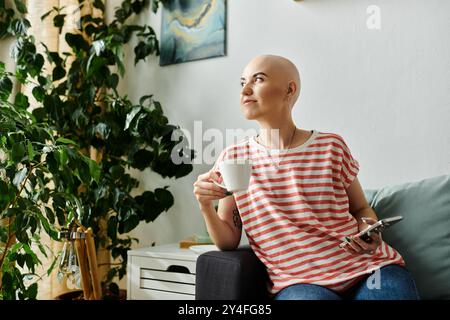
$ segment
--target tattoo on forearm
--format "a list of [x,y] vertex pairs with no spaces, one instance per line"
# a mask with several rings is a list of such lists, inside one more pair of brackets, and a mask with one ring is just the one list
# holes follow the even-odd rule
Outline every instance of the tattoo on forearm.
[[236,228],[241,229],[242,229],[242,222],[240,218],[238,209],[236,207],[233,211],[233,221]]

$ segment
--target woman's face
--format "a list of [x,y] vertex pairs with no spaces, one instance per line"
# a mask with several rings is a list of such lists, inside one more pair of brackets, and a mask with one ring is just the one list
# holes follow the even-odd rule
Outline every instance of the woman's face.
[[240,102],[241,110],[246,118],[250,120],[258,120],[269,119],[274,116],[278,116],[281,111],[288,106],[287,94],[289,88],[288,84],[284,81],[282,72],[280,72],[275,63],[266,58],[256,58],[250,62],[244,70],[241,79],[241,85],[242,89],[240,95]]

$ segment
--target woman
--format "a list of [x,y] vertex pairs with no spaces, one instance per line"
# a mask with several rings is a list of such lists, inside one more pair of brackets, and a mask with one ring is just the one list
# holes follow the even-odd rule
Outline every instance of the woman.
[[[276,299],[419,299],[415,285],[400,254],[381,239],[380,235],[372,234],[370,243],[353,236],[377,221],[377,216],[367,203],[361,186],[357,178],[359,164],[352,156],[343,138],[336,134],[297,128],[292,118],[292,109],[300,93],[300,77],[297,69],[291,61],[279,56],[265,55],[254,58],[246,67],[241,78],[241,109],[247,120],[257,120],[261,130],[257,136],[248,138],[224,149],[210,171],[199,176],[194,185],[194,192],[205,220],[208,231],[215,244],[222,250],[233,250],[239,245],[243,226],[251,247],[267,268],[270,279],[269,291]],[[249,189],[231,194],[211,181],[222,182],[217,168],[224,159],[249,158],[252,162],[252,173]],[[366,285],[374,277],[379,280],[379,285]],[[338,246],[346,237],[350,241],[342,249]],[[212,201],[220,199],[217,212]],[[273,139],[274,133],[279,139]]]

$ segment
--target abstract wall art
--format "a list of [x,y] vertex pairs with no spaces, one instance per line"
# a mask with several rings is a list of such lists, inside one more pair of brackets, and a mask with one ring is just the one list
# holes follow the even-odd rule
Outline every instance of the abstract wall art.
[[226,0],[169,0],[165,2],[162,14],[161,35],[160,66],[186,62],[190,61],[222,56],[226,56]]

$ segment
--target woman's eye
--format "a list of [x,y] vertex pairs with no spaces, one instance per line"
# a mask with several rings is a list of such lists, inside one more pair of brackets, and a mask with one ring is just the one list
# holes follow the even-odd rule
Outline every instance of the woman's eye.
[[[262,77],[255,77],[254,80],[254,82],[263,81],[264,81],[264,78]],[[243,87],[247,84],[244,82],[242,82],[240,83],[241,87]]]

